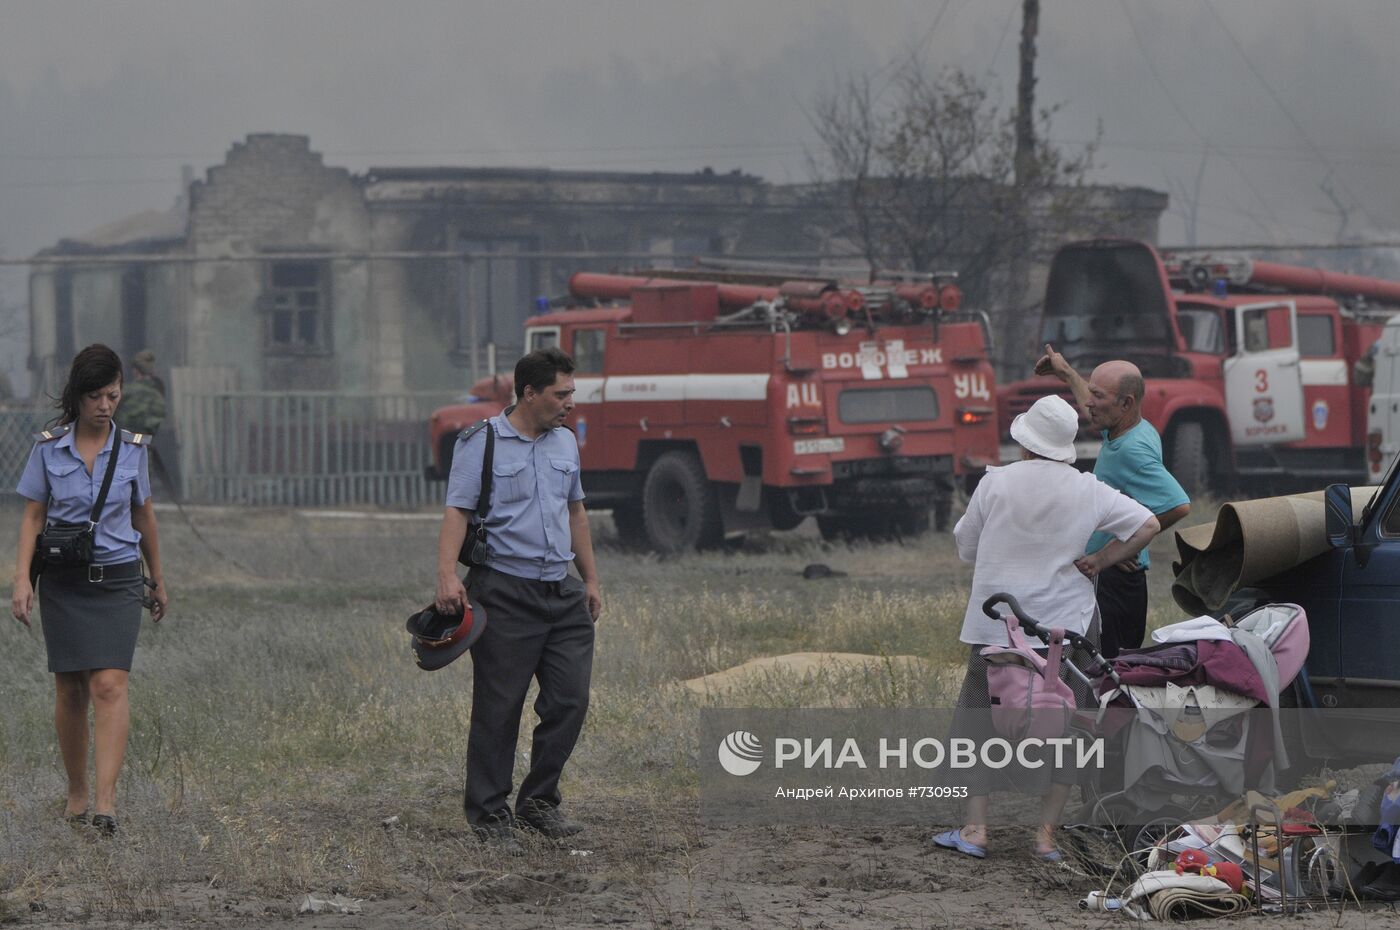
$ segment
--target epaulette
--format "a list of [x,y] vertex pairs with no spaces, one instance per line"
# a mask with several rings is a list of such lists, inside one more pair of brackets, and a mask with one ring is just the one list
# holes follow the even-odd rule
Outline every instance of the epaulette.
[[489,425],[491,419],[485,418],[470,426],[463,429],[458,435],[458,441],[463,441],[468,440],[474,435],[485,427]]
[[69,423],[54,427],[34,434],[33,438],[35,442],[46,442],[61,438],[72,430],[73,424]]
[[149,445],[153,438],[152,434],[138,433],[123,429],[121,432],[122,441],[133,445],[140,446]]

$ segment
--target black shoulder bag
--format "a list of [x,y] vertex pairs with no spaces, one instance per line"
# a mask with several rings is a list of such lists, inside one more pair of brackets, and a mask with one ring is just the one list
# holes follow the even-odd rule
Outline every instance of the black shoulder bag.
[[494,431],[488,418],[468,432],[467,438],[482,428],[486,430],[485,448],[483,458],[481,483],[477,507],[473,514],[472,520],[458,556],[458,562],[471,568],[485,565],[490,552],[487,541],[485,521],[490,509],[493,473]]
[[119,428],[114,422],[110,425],[113,432],[113,446],[105,471],[101,487],[87,522],[81,523],[58,521],[48,523],[37,539],[34,559],[31,563],[31,576],[37,576],[40,569],[39,563],[70,566],[90,564],[93,557],[96,529],[112,483],[121,449],[121,437]]

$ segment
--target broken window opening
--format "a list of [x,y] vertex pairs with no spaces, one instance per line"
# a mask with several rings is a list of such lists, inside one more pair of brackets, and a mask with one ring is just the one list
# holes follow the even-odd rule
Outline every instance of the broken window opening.
[[329,349],[328,293],[326,267],[321,262],[280,261],[269,263],[265,294],[265,301],[269,315],[267,330],[267,348],[272,351],[295,352],[321,352]]

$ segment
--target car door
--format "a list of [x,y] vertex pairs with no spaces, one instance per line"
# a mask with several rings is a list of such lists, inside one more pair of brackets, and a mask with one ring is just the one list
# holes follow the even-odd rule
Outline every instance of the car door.
[[1347,680],[1350,691],[1362,690],[1374,692],[1375,703],[1400,707],[1400,496],[1393,480],[1382,495],[1361,531],[1359,544],[1346,550],[1341,586],[1340,613],[1340,647],[1341,673]]
[[1390,761],[1400,750],[1400,495],[1393,477],[1359,527],[1357,544],[1333,551],[1341,557],[1341,573],[1337,615],[1339,673],[1335,681],[1319,680],[1317,692],[1325,712],[1329,740],[1355,760]]

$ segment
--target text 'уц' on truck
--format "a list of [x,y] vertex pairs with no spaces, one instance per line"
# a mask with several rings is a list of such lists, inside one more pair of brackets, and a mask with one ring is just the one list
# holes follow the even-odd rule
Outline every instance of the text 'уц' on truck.
[[[635,275],[575,274],[566,307],[527,320],[526,345],[530,350],[557,344],[575,358],[576,403],[568,423],[578,436],[587,506],[612,510],[622,540],[666,553],[718,545],[727,536],[763,528],[791,529],[813,515],[827,538],[908,536],[947,522],[956,485],[974,483],[997,456],[993,374],[986,339],[985,317],[958,309],[961,297],[950,275],[863,285],[749,274],[649,271]],[[479,405],[435,411],[430,433],[438,477],[446,475],[456,434],[488,411]]]
[[[1067,244],[1053,258],[1047,284],[1038,350],[1049,342],[1087,379],[1093,367],[1105,361],[1123,358],[1138,365],[1145,379],[1143,415],[1161,434],[1166,465],[1189,492],[1230,491],[1240,485],[1324,484],[1342,479],[1360,484],[1383,473],[1379,435],[1368,424],[1375,344],[1387,319],[1400,307],[1400,283],[1237,257],[1161,253],[1146,243],[1126,240],[1097,240]],[[1041,395],[1069,392],[1057,379],[1040,377],[1006,384],[998,392],[1002,429]],[[1100,437],[1086,428],[1080,435],[1080,461],[1093,462]]]

